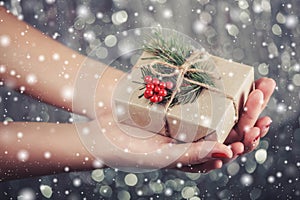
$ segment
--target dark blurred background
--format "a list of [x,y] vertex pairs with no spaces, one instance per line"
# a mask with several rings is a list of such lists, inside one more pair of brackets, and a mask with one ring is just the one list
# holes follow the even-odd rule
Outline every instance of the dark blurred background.
[[[196,40],[212,54],[239,62],[251,65],[255,68],[255,79],[265,76],[274,78],[277,83],[277,88],[267,108],[263,114],[272,116],[273,122],[269,134],[261,140],[259,147],[251,153],[241,157],[219,170],[212,171],[208,174],[191,174],[173,170],[162,170],[141,174],[127,173],[110,169],[62,174],[10,181],[0,183],[0,199],[25,199],[30,200],[47,198],[47,194],[52,194],[51,199],[118,199],[122,200],[131,199],[189,199],[193,200],[206,199],[300,199],[300,186],[299,182],[300,166],[300,111],[299,107],[300,67],[299,59],[300,49],[300,27],[299,22],[300,4],[299,0],[190,0],[181,1],[177,0],[111,0],[100,1],[92,0],[29,0],[23,1],[11,0],[9,1],[0,1],[0,5],[4,6],[17,16],[58,41],[79,52],[86,55],[97,46],[102,45],[97,54],[100,60],[106,59],[110,44],[105,43],[105,39],[119,31],[128,30],[133,28],[155,26],[160,25],[165,28],[170,28],[186,34]],[[70,113],[55,107],[40,102],[27,96],[13,91],[1,85],[0,90],[0,120],[57,122],[66,123],[74,121],[74,116]],[[133,187],[132,182],[136,183]]]

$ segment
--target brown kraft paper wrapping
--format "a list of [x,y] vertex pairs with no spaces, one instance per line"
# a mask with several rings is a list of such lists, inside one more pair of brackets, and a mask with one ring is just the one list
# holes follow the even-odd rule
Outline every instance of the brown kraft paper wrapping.
[[156,104],[150,105],[148,99],[138,97],[142,92],[139,84],[132,81],[142,81],[142,75],[138,67],[149,62],[149,60],[142,60],[143,54],[136,64],[131,73],[124,76],[119,82],[117,87],[114,92],[114,103],[113,101],[115,119],[120,123],[140,128],[154,133],[158,133],[185,142],[192,142],[203,138],[209,140],[217,141],[223,143],[237,120],[236,116],[235,107],[232,100],[225,97],[225,94],[234,98],[235,105],[239,111],[244,105],[249,93],[253,87],[254,76],[254,72],[252,67],[223,59],[215,56],[210,56],[215,65],[217,71],[222,78],[215,82],[217,88],[223,91],[222,93],[211,91],[207,89],[203,89],[199,97],[195,102],[182,105],[176,105],[166,111],[164,105]]

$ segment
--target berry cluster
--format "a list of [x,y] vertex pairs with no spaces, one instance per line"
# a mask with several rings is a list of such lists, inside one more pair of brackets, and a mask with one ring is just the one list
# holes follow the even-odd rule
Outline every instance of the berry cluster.
[[170,81],[165,82],[161,81],[157,78],[153,78],[150,76],[145,76],[144,79],[146,85],[146,89],[144,93],[144,97],[147,99],[148,99],[153,103],[158,103],[164,100],[164,99],[168,94],[168,93],[167,89],[171,90],[173,87],[173,83]]

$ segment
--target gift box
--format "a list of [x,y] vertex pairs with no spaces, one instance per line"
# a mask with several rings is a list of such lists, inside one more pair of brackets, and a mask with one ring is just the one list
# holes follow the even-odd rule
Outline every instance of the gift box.
[[[238,120],[239,112],[244,105],[249,93],[253,88],[254,74],[253,67],[230,61],[214,56],[210,55],[206,52],[195,50],[201,58],[198,65],[206,65],[205,70],[216,76],[213,86],[201,83],[201,90],[194,91],[195,95],[191,92],[190,98],[194,98],[192,102],[182,103],[174,102],[174,90],[178,88],[177,95],[181,92],[180,87],[188,82],[196,84],[194,80],[187,80],[184,74],[187,73],[188,69],[198,61],[188,57],[181,67],[166,74],[156,73],[158,80],[167,80],[174,72],[173,90],[167,90],[171,93],[167,99],[161,103],[151,102],[145,94],[146,87],[144,67],[150,66],[149,72],[154,70],[151,66],[159,64],[174,66],[166,63],[158,58],[154,59],[150,52],[143,53],[135,65],[130,73],[125,75],[119,82],[115,90],[113,99],[114,117],[117,122],[176,139],[183,142],[191,142],[203,139],[217,141],[223,143],[228,135],[230,131]],[[205,61],[201,64],[201,59]],[[189,57],[193,57],[192,53]],[[182,80],[177,80],[181,77]],[[192,71],[196,69],[189,69]]]

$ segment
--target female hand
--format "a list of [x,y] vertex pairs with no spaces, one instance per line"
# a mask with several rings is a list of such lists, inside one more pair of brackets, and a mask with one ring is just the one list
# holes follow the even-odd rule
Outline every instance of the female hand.
[[[107,146],[105,149],[110,151],[107,157],[103,154],[104,150],[99,148],[98,152],[100,158],[105,158],[104,162],[111,166],[118,168],[124,166],[142,168],[160,168],[164,167],[179,168],[182,170],[192,172],[202,172],[222,167],[223,163],[235,158],[239,155],[252,151],[258,145],[259,137],[263,137],[267,132],[272,119],[268,117],[257,119],[267,104],[275,88],[275,83],[272,79],[262,78],[255,82],[256,90],[252,91],[247,101],[243,112],[236,126],[230,133],[224,144],[215,142],[202,140],[197,142],[184,144],[176,142],[170,138],[129,127],[124,126],[117,124],[113,118],[111,105],[112,95],[114,88],[111,84],[111,80],[119,80],[124,73],[112,69],[107,69],[106,75],[101,78],[98,84],[95,100],[96,104],[101,103],[101,108],[95,104],[96,112],[96,118],[98,121],[98,125],[101,124],[101,128],[94,126],[95,137],[99,136],[100,128],[107,131],[100,134],[101,138],[96,139],[96,141],[104,141]],[[111,87],[104,87],[109,85]]]

